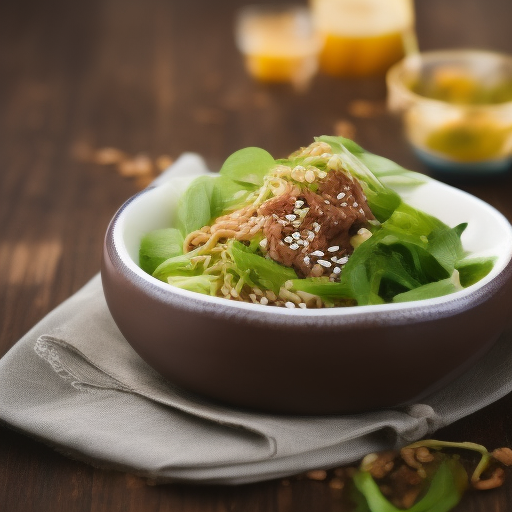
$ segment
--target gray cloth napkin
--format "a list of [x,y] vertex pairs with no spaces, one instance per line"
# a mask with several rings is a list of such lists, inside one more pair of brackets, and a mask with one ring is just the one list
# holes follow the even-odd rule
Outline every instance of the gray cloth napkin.
[[[462,377],[422,402],[408,407],[344,416],[304,417],[268,415],[221,406],[191,394],[164,380],[135,353],[120,333],[109,313],[103,294],[100,277],[96,276],[78,292],[49,314],[26,334],[0,361],[0,420],[52,446],[70,456],[100,467],[123,470],[161,482],[176,481],[235,484],[282,477],[320,467],[327,468],[354,462],[369,452],[397,447],[430,435],[437,429],[470,414],[502,397],[512,390],[512,332],[505,332],[490,352]],[[204,172],[204,163],[195,155],[185,155],[171,170],[172,175]]]

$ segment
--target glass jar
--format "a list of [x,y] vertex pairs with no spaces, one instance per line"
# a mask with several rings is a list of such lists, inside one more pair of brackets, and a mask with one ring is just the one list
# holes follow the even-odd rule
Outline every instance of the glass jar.
[[357,77],[362,76],[383,75],[391,65],[403,58],[405,54],[416,50],[416,44],[414,28],[414,8],[412,0],[310,0],[313,21],[317,31],[323,38],[324,43],[320,56],[320,69],[326,73],[332,75]]

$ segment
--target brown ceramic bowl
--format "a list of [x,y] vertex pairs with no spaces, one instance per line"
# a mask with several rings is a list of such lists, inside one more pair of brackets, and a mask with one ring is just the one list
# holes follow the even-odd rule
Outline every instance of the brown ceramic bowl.
[[198,294],[173,287],[146,274],[138,267],[138,244],[144,233],[167,225],[188,178],[179,177],[143,191],[126,202],[115,215],[106,233],[102,274],[105,296],[112,315],[122,333],[140,356],[171,382],[200,395],[229,405],[273,413],[315,415],[351,413],[402,405],[416,401],[441,388],[465,371],[492,346],[509,321],[512,295],[512,229],[508,221],[492,207],[467,193],[430,179],[425,184],[406,194],[409,203],[440,218],[450,225],[469,222],[462,239],[466,249],[478,255],[497,256],[493,271],[478,283],[448,296],[408,303],[313,310],[278,308],[237,302]]

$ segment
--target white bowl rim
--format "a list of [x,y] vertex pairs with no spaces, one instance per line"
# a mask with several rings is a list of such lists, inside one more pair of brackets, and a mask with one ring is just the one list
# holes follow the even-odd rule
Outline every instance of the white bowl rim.
[[[150,186],[127,200],[119,209],[112,219],[105,238],[106,249],[113,263],[135,286],[140,287],[160,300],[181,308],[197,310],[201,312],[233,317],[253,317],[259,321],[278,322],[300,324],[320,321],[331,323],[405,323],[413,319],[433,319],[450,315],[478,304],[486,300],[500,288],[504,280],[508,280],[512,275],[512,227],[508,220],[497,210],[489,204],[466,192],[421,174],[426,183],[434,183],[439,187],[474,203],[493,217],[503,232],[504,237],[501,244],[505,251],[496,255],[497,259],[491,272],[478,282],[464,289],[445,296],[408,302],[360,306],[313,309],[290,308],[279,308],[209,296],[174,287],[155,278],[143,271],[130,255],[124,242],[123,233],[126,226],[126,213],[136,204],[149,198],[157,186]],[[172,186],[172,178],[158,187]]]

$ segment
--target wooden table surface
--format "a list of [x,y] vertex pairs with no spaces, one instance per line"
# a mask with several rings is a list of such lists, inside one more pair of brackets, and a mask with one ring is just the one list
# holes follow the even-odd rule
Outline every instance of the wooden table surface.
[[[20,0],[0,2],[0,355],[4,354],[30,327],[99,272],[102,241],[109,220],[119,206],[142,186],[141,181],[121,176],[115,169],[90,160],[98,148],[113,147],[132,155],[143,153],[154,161],[163,154],[175,158],[186,150],[201,153],[213,170],[234,150],[250,145],[264,147],[277,157],[309,143],[315,135],[336,133],[342,123],[355,129],[355,139],[369,150],[388,157],[409,168],[428,173],[403,140],[398,120],[384,112],[385,88],[383,79],[344,80],[318,75],[307,92],[297,93],[286,86],[270,87],[257,84],[246,75],[233,38],[233,12],[244,2],[233,0],[89,0],[85,2]],[[172,485],[155,487],[138,478],[121,473],[99,470],[59,455],[45,445],[0,426],[0,511],[5,512],[167,511],[180,512],[298,512],[347,510],[324,482],[299,480],[286,487],[279,480],[236,487],[217,487]],[[512,53],[511,0],[417,0],[417,25],[421,48],[475,47]],[[490,448],[512,445],[512,396],[507,397],[438,433],[437,438],[483,443]],[[512,219],[512,177],[456,184],[486,201]],[[493,491],[467,494],[456,511],[510,511],[512,500],[512,474],[503,488]]]

